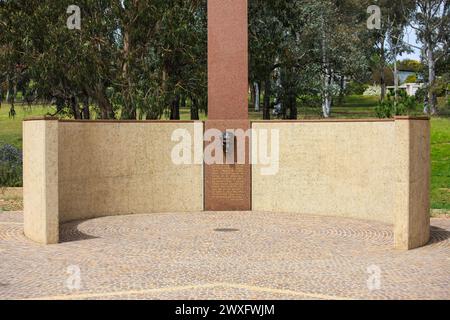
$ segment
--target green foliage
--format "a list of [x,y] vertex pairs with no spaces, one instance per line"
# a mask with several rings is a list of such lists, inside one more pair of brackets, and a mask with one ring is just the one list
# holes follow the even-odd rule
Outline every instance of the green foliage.
[[418,89],[415,96],[417,101],[422,102],[424,101],[428,94],[428,89],[425,87],[423,87]]
[[410,75],[405,79],[405,83],[416,83],[417,81],[417,76],[413,74],[411,75]]
[[379,102],[375,109],[376,114],[378,118],[392,118],[395,116],[407,115],[417,109],[417,103],[416,98],[411,96],[407,96],[406,92],[402,91],[398,91],[397,95],[397,99],[395,99],[395,93],[389,93],[384,101]]
[[66,21],[69,15],[65,13],[68,6],[75,3],[69,0],[2,0],[0,4],[0,17],[2,37],[0,39],[0,83],[8,78],[9,89],[17,84],[26,88],[24,97],[30,98],[36,96],[43,101],[54,101],[57,107],[56,114],[61,115],[69,114],[74,118],[89,118],[88,104],[96,104],[98,118],[113,118],[136,119],[138,115],[158,120],[174,98],[181,95],[206,102],[206,0],[166,1],[162,0],[142,1],[79,0],[75,4],[81,8],[81,30],[67,30]]
[[369,85],[367,84],[361,83],[354,81],[350,81],[347,85],[345,93],[347,95],[363,95],[365,91],[369,88]]
[[404,59],[406,60],[399,61],[398,64],[398,70],[401,71],[408,71],[418,73],[422,72],[424,68],[423,64],[419,61],[410,59]]
[[318,96],[322,98],[340,94],[339,79],[347,78],[363,82],[369,78],[369,58],[373,45],[367,40],[370,36],[366,23],[367,17],[367,3],[351,0],[335,1],[331,0],[317,1],[302,0],[294,1],[275,1],[251,0],[249,6],[250,81],[262,84],[265,109],[273,106],[273,101],[282,103],[282,118],[296,118],[297,98],[305,95]]
[[[394,74],[391,68],[385,67],[384,70],[384,83],[389,86],[395,85],[394,84]],[[377,69],[373,71],[372,78],[372,82],[378,85],[381,85],[382,81],[381,70]]]
[[[68,5],[74,4],[72,0],[0,0],[1,35],[0,40],[0,81],[3,95],[13,87],[18,87],[17,97],[21,96],[29,102],[38,99],[45,102],[54,101],[56,114],[63,117],[84,118],[160,119],[168,114],[172,117],[175,109],[182,105],[193,106],[207,112],[207,0],[156,0],[148,1],[126,0],[78,0],[75,4],[82,8],[81,30],[68,30],[66,24]],[[285,117],[296,118],[297,98],[304,95],[318,96],[327,101],[333,96],[344,94],[341,79],[352,80],[346,94],[359,94],[365,90],[358,83],[368,82],[373,71],[374,83],[393,84],[393,75],[390,66],[398,54],[408,51],[404,43],[394,39],[403,39],[402,32],[409,21],[418,1],[410,0],[401,1],[379,0],[378,4],[383,10],[382,28],[378,30],[367,30],[367,6],[373,3],[367,0],[280,1],[250,0],[249,5],[249,78],[251,83],[256,82],[260,85],[265,109],[273,107],[274,102],[282,102]],[[411,60],[399,61],[399,70],[423,71],[422,63]],[[437,69],[444,73],[448,65],[445,58],[438,60]],[[96,112],[88,113],[90,104]],[[449,33],[440,32],[439,37]]]
[[375,109],[376,114],[378,118],[392,118],[394,115],[394,110],[395,108],[393,102],[390,100],[386,100],[384,101],[380,101],[376,108]]
[[435,83],[432,89],[432,90],[436,95],[437,97],[441,97],[445,96],[448,90],[449,84],[447,81],[448,80],[443,78],[440,78],[436,79]]
[[365,91],[364,91],[363,95],[366,96],[377,96],[379,97],[381,93],[381,86],[377,85],[369,85]]
[[3,145],[0,149],[0,187],[18,187],[22,186],[22,154],[20,150],[10,145]]

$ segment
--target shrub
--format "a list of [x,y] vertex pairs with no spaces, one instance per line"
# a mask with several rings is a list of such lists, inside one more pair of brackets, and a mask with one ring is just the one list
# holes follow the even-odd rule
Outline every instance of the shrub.
[[363,95],[366,96],[380,96],[381,94],[381,86],[376,85],[374,86],[370,86],[364,91]]
[[425,86],[423,87],[418,89],[415,96],[417,101],[421,101],[423,102],[428,95],[428,90]]
[[443,97],[445,96],[448,89],[448,84],[445,79],[441,78],[436,79],[436,82],[432,89],[434,93],[435,93],[437,97]]
[[417,81],[417,76],[415,74],[411,74],[413,75],[409,75],[405,80],[405,83],[416,83]]
[[424,67],[424,65],[420,62],[416,60],[408,59],[406,59],[402,61],[399,61],[398,66],[398,70],[415,72],[417,73],[423,71]]
[[22,187],[22,155],[21,150],[7,144],[0,147],[0,187]]
[[391,118],[395,116],[406,115],[417,109],[417,103],[416,98],[412,96],[408,96],[405,91],[398,91],[397,96],[397,101],[394,97],[395,93],[388,93],[387,98],[383,102],[379,102],[375,109],[377,117],[382,118]]
[[387,100],[383,101],[380,101],[377,105],[375,109],[376,116],[379,118],[392,118],[393,116],[394,106],[391,100]]
[[363,95],[363,94],[369,87],[369,85],[360,83],[358,82],[352,81],[347,84],[345,93],[347,94],[345,95]]

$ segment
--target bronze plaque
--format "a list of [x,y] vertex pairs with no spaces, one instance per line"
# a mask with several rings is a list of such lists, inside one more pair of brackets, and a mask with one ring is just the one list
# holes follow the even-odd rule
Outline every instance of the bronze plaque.
[[[245,164],[226,164],[226,153],[224,150],[224,164],[205,164],[205,210],[210,211],[251,211],[251,167],[249,163],[250,156],[249,153],[249,147],[250,143],[249,138],[245,138]],[[249,121],[212,121],[206,121],[205,130],[216,129],[222,132],[232,130],[241,129],[246,132],[250,127]],[[205,142],[205,147],[209,144]],[[237,151],[235,147],[234,149],[235,153]],[[235,158],[237,159],[237,153]]]

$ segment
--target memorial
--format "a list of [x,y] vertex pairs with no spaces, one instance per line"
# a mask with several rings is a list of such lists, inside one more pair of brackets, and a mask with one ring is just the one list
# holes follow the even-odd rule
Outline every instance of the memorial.
[[[33,119],[24,122],[24,231],[28,238],[43,244],[59,243],[59,224],[71,221],[114,215],[210,211],[252,211],[336,216],[383,222],[393,226],[396,249],[406,250],[413,249],[427,244],[430,237],[429,193],[430,185],[430,122],[428,118],[397,117],[393,119],[266,121],[248,121],[248,61],[247,0],[208,0],[208,76],[209,114],[206,122],[180,121],[64,121],[51,118]],[[237,151],[239,139],[234,133],[238,131],[245,132],[249,130],[276,130],[279,134],[279,156],[276,173],[263,176],[261,164],[251,162],[253,148],[251,138],[242,139],[244,157]],[[181,129],[193,136],[197,135],[198,127],[202,133],[213,130],[221,134],[211,139],[189,139],[189,149],[196,158],[212,144],[220,145],[222,163],[197,162],[176,164],[171,158],[174,132]],[[82,145],[66,143],[74,135],[85,141]],[[374,159],[380,159],[375,166]]]
[[[248,17],[247,0],[229,0],[225,1],[211,0],[208,3],[208,119],[205,124],[205,130],[217,129],[224,133],[228,130],[240,129],[247,131],[250,127],[248,115]],[[245,148],[246,160],[244,164],[214,164],[205,166],[205,210],[228,211],[234,210],[247,211],[251,210],[251,170],[249,160],[249,140]]]

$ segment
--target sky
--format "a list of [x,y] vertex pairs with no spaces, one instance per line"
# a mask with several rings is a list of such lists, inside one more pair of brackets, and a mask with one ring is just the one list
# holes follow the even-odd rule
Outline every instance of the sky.
[[[408,27],[405,33],[404,41],[409,44],[421,47],[421,43],[417,42],[417,38],[415,30],[409,27]],[[398,57],[399,60],[410,59],[412,59],[420,61],[421,59],[421,55],[420,51],[416,48],[411,48],[415,51],[414,52],[410,54],[402,54],[404,55]]]

